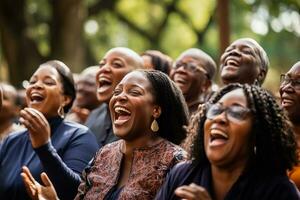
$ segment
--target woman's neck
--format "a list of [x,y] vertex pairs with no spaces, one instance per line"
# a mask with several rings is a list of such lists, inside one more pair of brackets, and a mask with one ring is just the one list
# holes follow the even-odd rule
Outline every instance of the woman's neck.
[[13,124],[10,120],[6,120],[8,121],[2,121],[0,127],[0,134],[2,134],[3,132],[3,134],[7,132],[8,128],[9,130]]
[[147,135],[130,141],[126,140],[125,139],[123,144],[124,144],[122,148],[122,152],[125,154],[125,158],[127,156],[131,156],[134,150],[136,149],[148,147],[152,146],[158,143],[162,140],[162,138],[155,134],[147,134]]
[[214,194],[214,199],[219,200],[223,200],[231,188],[238,179],[243,172],[245,168],[245,164],[238,163],[240,164],[230,168],[226,168],[215,166],[212,165],[212,183]]

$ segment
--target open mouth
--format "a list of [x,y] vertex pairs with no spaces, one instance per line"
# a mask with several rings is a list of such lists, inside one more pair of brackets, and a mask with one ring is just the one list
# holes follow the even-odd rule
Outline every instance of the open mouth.
[[116,125],[121,125],[125,123],[130,119],[131,113],[129,110],[125,108],[120,106],[116,106],[114,109],[115,114],[114,123]]
[[224,144],[228,141],[229,138],[227,134],[226,134],[220,130],[216,129],[212,129],[210,135],[210,146],[218,146]]
[[30,95],[30,99],[32,103],[38,103],[42,102],[45,98],[45,97],[38,93],[33,93]]
[[281,104],[283,107],[292,106],[294,103],[295,102],[291,99],[283,98],[281,102]]
[[227,58],[225,62],[225,66],[233,66],[238,67],[239,66],[239,62],[236,60],[232,58]]
[[184,85],[185,84],[187,83],[187,80],[184,78],[180,76],[174,76],[174,82],[180,84]]
[[98,81],[99,82],[99,86],[97,90],[100,94],[101,93],[107,90],[111,87],[112,83],[113,82],[109,79],[104,77],[100,77]]

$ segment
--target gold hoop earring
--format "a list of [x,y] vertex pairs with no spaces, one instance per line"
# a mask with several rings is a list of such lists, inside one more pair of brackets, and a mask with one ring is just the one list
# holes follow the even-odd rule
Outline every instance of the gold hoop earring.
[[157,132],[159,130],[159,126],[156,120],[155,118],[151,124],[151,127],[150,127],[153,132]]
[[58,115],[62,118],[66,117],[65,116],[65,114],[63,106],[60,106],[58,110]]

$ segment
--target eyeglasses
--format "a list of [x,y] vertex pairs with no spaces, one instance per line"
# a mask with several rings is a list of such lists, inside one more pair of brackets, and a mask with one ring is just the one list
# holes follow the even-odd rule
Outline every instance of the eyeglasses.
[[284,74],[281,74],[280,78],[280,82],[282,86],[288,85],[290,82],[291,84],[292,85],[294,89],[300,90],[300,78],[296,79],[292,78],[288,75]]
[[251,112],[251,110],[242,106],[236,105],[232,105],[228,107],[224,107],[220,104],[211,104],[207,106],[209,107],[208,108],[206,113],[206,117],[209,119],[213,119],[217,116],[224,112],[225,112],[227,119],[233,122],[241,122],[241,121],[246,119],[247,115]]
[[176,70],[180,68],[181,67],[185,68],[184,69],[194,73],[196,72],[200,72],[199,71],[204,73],[207,77],[208,76],[207,71],[197,64],[195,63],[190,62],[188,63],[184,63],[178,62],[176,63],[175,63],[173,68]]

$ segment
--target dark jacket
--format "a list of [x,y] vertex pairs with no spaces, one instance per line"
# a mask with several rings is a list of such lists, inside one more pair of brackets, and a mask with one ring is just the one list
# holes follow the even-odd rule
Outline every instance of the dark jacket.
[[45,171],[53,183],[58,195],[61,200],[70,199],[74,199],[81,180],[80,175],[94,155],[98,148],[94,135],[90,132],[88,128],[79,124],[71,122],[65,122],[60,118],[56,118],[48,121],[51,127],[51,142],[48,143],[36,149],[33,150],[27,129],[23,131],[15,133],[6,138],[0,146],[0,199],[11,200],[23,200],[30,199],[26,192],[24,184],[20,175],[22,166],[26,165],[30,170],[37,181],[41,183],[40,174]]
[[[227,194],[224,200],[293,200],[300,200],[299,192],[294,185],[288,178],[285,174],[279,175],[258,174],[253,170],[251,169],[242,174],[234,184],[230,190]],[[180,186],[184,185],[188,185],[191,183],[195,183],[205,188],[213,199],[213,195],[214,197],[212,186],[211,171],[209,166],[202,167],[195,165],[195,166],[190,163],[180,163],[173,168],[168,175],[166,180],[157,195],[155,199],[158,200],[180,200],[174,193],[175,189]]]

